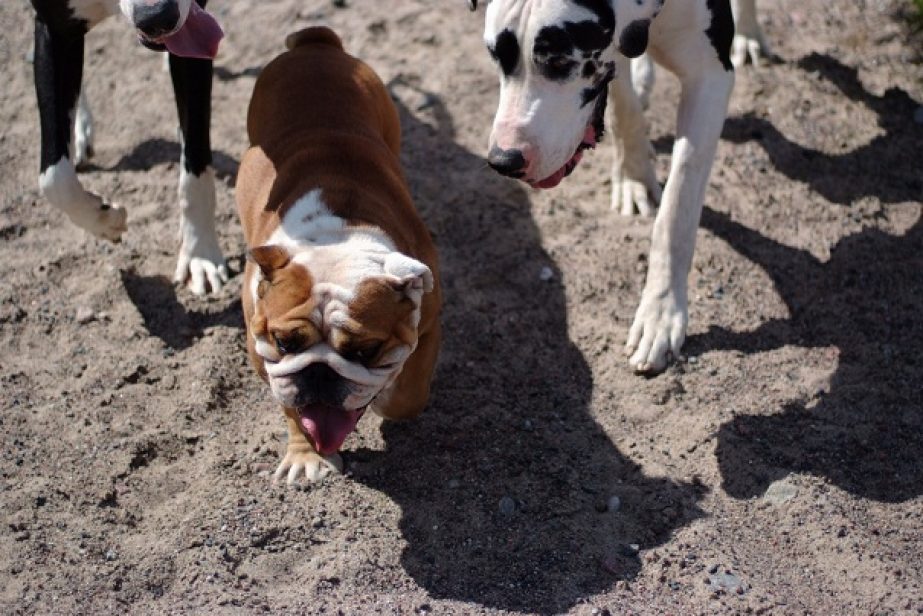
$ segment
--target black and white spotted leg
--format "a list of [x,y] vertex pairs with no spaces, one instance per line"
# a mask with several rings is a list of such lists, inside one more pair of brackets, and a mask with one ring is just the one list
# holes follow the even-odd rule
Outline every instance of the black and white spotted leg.
[[35,45],[34,76],[40,116],[41,132],[40,191],[51,204],[68,215],[72,222],[98,237],[118,241],[126,227],[126,212],[122,209],[105,203],[102,198],[85,190],[77,178],[71,152],[71,145],[75,127],[75,116],[81,87],[86,25],[76,20],[67,20],[63,23],[50,24],[37,17],[35,23]]
[[170,72],[174,88],[182,142],[182,156],[179,183],[180,229],[180,247],[174,280],[179,283],[188,282],[193,294],[205,294],[209,288],[216,293],[228,279],[228,270],[218,242],[215,226],[216,196],[210,139],[210,110],[213,66],[211,60],[178,57],[171,54],[169,58]]

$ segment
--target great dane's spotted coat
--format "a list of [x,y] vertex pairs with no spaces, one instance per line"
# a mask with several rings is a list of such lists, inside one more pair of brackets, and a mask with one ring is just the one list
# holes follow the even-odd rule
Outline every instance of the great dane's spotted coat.
[[[678,355],[685,338],[687,325],[687,282],[705,190],[734,81],[733,65],[749,53],[756,60],[765,46],[753,16],[753,0],[734,1],[742,27],[738,44],[734,44],[734,24],[730,0],[490,0],[486,12],[485,42],[501,73],[500,101],[489,142],[488,163],[497,171],[540,188],[553,187],[573,171],[586,148],[593,148],[601,136],[607,103],[615,153],[612,175],[612,207],[626,214],[656,214],[646,285],[626,342],[631,366],[638,372],[658,372],[666,366],[670,354]],[[632,84],[631,60],[646,54],[680,78],[681,93],[670,173],[663,191],[657,181],[641,101]]]

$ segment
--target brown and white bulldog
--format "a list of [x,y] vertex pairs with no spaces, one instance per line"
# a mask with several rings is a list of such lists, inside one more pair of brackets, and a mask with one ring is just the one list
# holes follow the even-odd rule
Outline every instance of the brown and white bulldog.
[[390,420],[416,417],[426,405],[440,341],[439,313],[441,304],[436,251],[429,232],[413,206],[399,161],[400,127],[398,114],[383,83],[367,65],[344,52],[339,37],[328,28],[313,27],[288,36],[288,50],[266,66],[257,80],[247,116],[250,146],[241,161],[235,193],[250,257],[245,270],[242,294],[250,359],[285,411],[289,436],[287,451],[273,478],[315,480],[342,466],[337,452],[367,408]]

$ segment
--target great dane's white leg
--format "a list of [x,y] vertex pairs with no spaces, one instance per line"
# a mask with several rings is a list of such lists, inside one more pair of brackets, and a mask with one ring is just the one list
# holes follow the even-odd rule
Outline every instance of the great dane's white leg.
[[216,293],[228,281],[229,275],[218,241],[214,220],[216,207],[215,173],[210,165],[199,175],[189,172],[182,162],[178,189],[180,212],[180,249],[174,277],[174,282],[181,283],[188,279],[190,289],[194,294],[204,295],[209,287]]
[[94,138],[92,114],[84,91],[81,90],[76,109],[74,125],[74,135],[73,158],[75,166],[79,166],[86,163],[93,155],[93,144]]
[[648,108],[650,96],[654,86],[656,76],[654,62],[647,53],[631,60],[631,81],[636,94],[643,110]]
[[630,364],[637,372],[656,372],[665,368],[670,352],[677,356],[684,341],[688,319],[687,296],[687,278],[693,255],[704,195],[734,80],[733,71],[725,70],[712,50],[706,49],[701,53],[689,53],[689,49],[674,47],[669,54],[667,65],[677,72],[681,82],[682,93],[678,112],[677,133],[671,161],[671,169],[657,217],[654,223],[648,274],[641,301],[630,330],[626,348],[630,357]]
[[745,63],[748,57],[754,65],[760,65],[764,57],[768,57],[772,55],[757,20],[756,13],[755,0],[731,0],[731,6],[734,17],[736,34],[732,45],[731,61],[735,67],[740,67]]
[[636,211],[645,216],[653,215],[661,195],[661,188],[657,181],[653,163],[654,151],[649,139],[647,127],[640,101],[632,85],[629,61],[625,58],[620,58],[617,75],[610,85],[608,94],[607,123],[613,136],[614,156],[612,171],[612,196],[611,207],[625,215],[633,215]]

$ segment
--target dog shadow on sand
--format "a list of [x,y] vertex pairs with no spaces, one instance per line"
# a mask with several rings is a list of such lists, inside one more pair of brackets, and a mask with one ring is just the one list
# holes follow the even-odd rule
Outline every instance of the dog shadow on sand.
[[[763,493],[771,482],[794,472],[820,476],[856,496],[891,503],[905,502],[923,494],[923,325],[923,220],[919,219],[902,235],[892,235],[871,227],[839,240],[825,263],[806,251],[778,243],[722,214],[706,209],[701,224],[769,274],[791,317],[768,321],[753,331],[736,332],[717,327],[686,342],[691,353],[725,348],[756,354],[792,345],[808,348],[831,347],[838,355],[838,365],[828,389],[806,400],[793,400],[772,414],[742,414],[719,429],[717,454],[725,491],[736,498],[750,498]],[[923,191],[917,155],[923,148],[923,126],[914,123],[913,115],[919,104],[900,88],[890,88],[880,97],[864,90],[854,70],[827,56],[813,54],[797,62],[800,67],[829,79],[845,95],[876,112],[883,135],[846,154],[830,155],[792,143],[767,121],[749,116],[729,120],[724,137],[736,142],[758,139],[779,171],[794,180],[805,182],[830,201],[847,207],[862,197],[875,196],[883,203],[919,202]],[[780,379],[798,379],[795,373],[778,375]]]
[[[452,122],[437,96],[425,97],[433,125],[420,120],[398,101],[403,126],[404,162],[413,196],[439,247],[445,302],[443,313],[444,340],[431,403],[420,419],[404,424],[382,423],[386,452],[363,450],[346,453],[354,479],[386,494],[402,508],[401,530],[407,543],[400,561],[408,574],[433,597],[474,603],[485,607],[548,614],[562,613],[591,595],[610,589],[616,581],[634,579],[641,566],[636,552],[663,544],[674,530],[703,515],[697,504],[706,491],[703,485],[650,477],[617,449],[589,413],[593,382],[586,360],[568,336],[565,296],[560,273],[542,246],[524,188],[489,171],[480,155],[455,144]],[[622,501],[617,512],[601,511],[612,494]],[[551,282],[539,279],[542,266],[551,267],[555,274]]]

